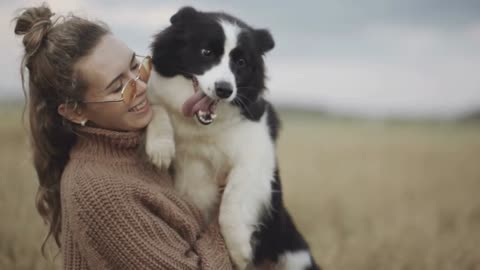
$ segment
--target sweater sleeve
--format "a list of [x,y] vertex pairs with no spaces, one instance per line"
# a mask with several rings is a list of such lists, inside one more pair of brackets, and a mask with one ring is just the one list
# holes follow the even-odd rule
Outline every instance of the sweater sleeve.
[[[162,207],[172,202],[164,194],[142,190],[147,196],[135,196],[136,192],[135,187],[126,185],[124,181],[108,179],[86,183],[77,188],[67,206],[74,213],[70,213],[73,234],[91,269],[222,269],[232,268],[223,240],[218,229],[218,223],[212,223],[204,233],[185,238],[167,222],[172,219],[172,215],[179,215],[173,211],[162,211]],[[195,234],[185,230],[183,234]]]

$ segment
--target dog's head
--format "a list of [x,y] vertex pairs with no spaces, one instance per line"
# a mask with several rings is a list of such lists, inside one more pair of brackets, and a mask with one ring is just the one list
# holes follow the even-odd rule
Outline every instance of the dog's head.
[[274,47],[274,41],[268,30],[252,28],[240,20],[225,13],[203,12],[198,11],[191,7],[184,7],[170,18],[171,25],[155,36],[152,46],[152,53],[154,70],[162,76],[167,77],[173,77],[180,75],[188,79],[195,78],[198,82],[200,90],[213,101],[224,101],[241,106],[244,106],[256,101],[265,89],[265,75],[263,55]]

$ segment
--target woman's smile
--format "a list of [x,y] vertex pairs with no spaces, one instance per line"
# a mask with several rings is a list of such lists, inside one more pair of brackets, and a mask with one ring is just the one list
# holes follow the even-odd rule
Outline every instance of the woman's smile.
[[130,112],[140,113],[144,113],[148,111],[150,109],[150,105],[147,99],[145,98],[143,101],[133,107],[128,110]]

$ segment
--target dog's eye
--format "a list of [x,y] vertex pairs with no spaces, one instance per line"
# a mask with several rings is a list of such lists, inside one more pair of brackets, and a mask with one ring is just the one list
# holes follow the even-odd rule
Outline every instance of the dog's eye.
[[205,56],[211,56],[212,53],[211,50],[206,49],[202,49],[201,52],[202,55]]
[[237,65],[240,67],[244,67],[246,64],[246,60],[242,58],[241,58],[237,60]]

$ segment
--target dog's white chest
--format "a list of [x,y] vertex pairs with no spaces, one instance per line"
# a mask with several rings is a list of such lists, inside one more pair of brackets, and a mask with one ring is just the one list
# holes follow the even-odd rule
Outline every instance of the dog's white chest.
[[[176,151],[174,163],[176,169],[175,184],[178,191],[193,201],[205,213],[209,213],[212,207],[218,200],[218,186],[224,184],[233,169],[249,173],[259,165],[263,163],[262,168],[268,168],[269,174],[273,173],[274,153],[273,145],[269,137],[266,126],[264,121],[254,122],[248,120],[217,122],[209,126],[201,126],[194,122],[186,122],[173,116],[172,122],[175,132],[175,141]],[[249,179],[245,179],[245,192],[248,192]],[[257,162],[256,159],[261,159],[262,163]]]

